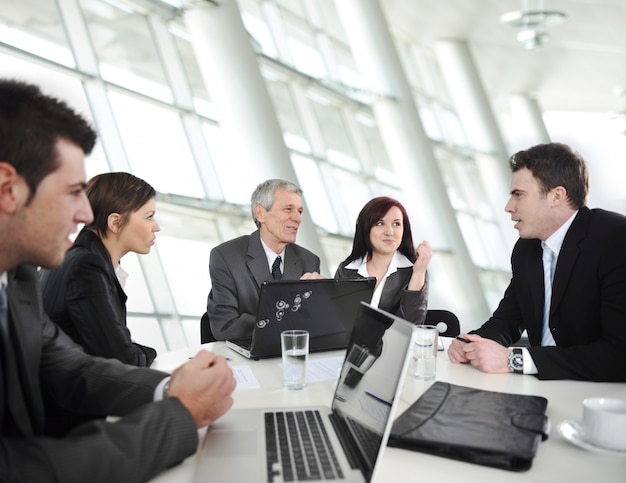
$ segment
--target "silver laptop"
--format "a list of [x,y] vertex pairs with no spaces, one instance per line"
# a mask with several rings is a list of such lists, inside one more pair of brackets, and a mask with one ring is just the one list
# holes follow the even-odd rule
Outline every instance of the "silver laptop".
[[234,409],[210,426],[202,443],[196,469],[195,482],[216,481],[220,483],[306,481],[336,480],[354,482],[369,482],[373,477],[387,440],[409,358],[413,335],[413,324],[362,302],[358,311],[337,385],[329,406],[244,409]]
[[350,279],[278,280],[264,282],[261,287],[255,325],[251,338],[227,340],[225,345],[243,356],[254,359],[281,356],[280,334],[284,329],[303,329],[310,332],[309,351],[315,352],[342,349],[346,348],[352,329],[352,324],[361,301],[370,302],[376,283],[376,278]]

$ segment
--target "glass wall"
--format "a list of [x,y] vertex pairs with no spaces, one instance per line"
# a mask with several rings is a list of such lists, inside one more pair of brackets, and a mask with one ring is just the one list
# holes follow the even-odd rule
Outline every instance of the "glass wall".
[[[254,186],[261,181],[250,177],[255,170],[231,156],[231,149],[220,132],[219,115],[203,82],[179,8],[183,2],[106,0],[0,0],[0,75],[22,78],[42,85],[45,91],[64,98],[94,122],[101,139],[88,163],[88,176],[112,170],[128,170],[151,183],[158,190],[157,219],[161,226],[156,248],[147,256],[128,255],[121,261],[130,275],[127,284],[129,324],[134,339],[163,351],[199,343],[199,322],[211,284],[208,272],[209,251],[220,242],[255,230],[248,207],[250,191],[241,186]],[[300,185],[318,232],[328,265],[321,272],[330,277],[351,249],[355,218],[364,203],[374,196],[387,195],[402,198],[399,176],[394,170],[372,111],[373,97],[357,69],[332,0],[238,0],[242,18],[256,52],[264,82],[271,99]],[[508,251],[485,195],[484,181],[436,67],[424,47],[397,40],[397,46],[450,198],[490,306],[494,308],[508,278]],[[437,246],[431,273],[433,304],[444,307],[447,283],[455,278],[455,265],[446,248]],[[428,224],[418,231],[427,238]]]

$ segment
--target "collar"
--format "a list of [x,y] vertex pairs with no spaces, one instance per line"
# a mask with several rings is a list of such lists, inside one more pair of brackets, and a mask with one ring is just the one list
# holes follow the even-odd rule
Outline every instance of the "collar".
[[562,225],[549,237],[545,240],[545,244],[553,251],[556,257],[558,257],[561,248],[565,237],[579,210],[575,210],[577,211]]
[[122,288],[123,290],[125,286],[125,283],[129,275],[123,268],[119,262],[115,267],[115,273]]
[[[396,251],[390,263],[387,271],[387,275],[396,272],[398,268],[403,268],[412,267],[413,263],[404,255],[398,251]],[[357,273],[365,277],[369,277],[366,266],[367,262],[367,257],[365,256],[349,263],[345,268],[350,269],[357,270]]]
[[4,287],[6,287],[8,284],[8,273],[6,272],[4,272],[0,274],[0,284]]
[[279,256],[282,257],[282,263],[284,268],[286,246],[280,254],[276,254],[272,249],[267,246],[261,237],[259,237],[267,259],[270,271],[275,259]]

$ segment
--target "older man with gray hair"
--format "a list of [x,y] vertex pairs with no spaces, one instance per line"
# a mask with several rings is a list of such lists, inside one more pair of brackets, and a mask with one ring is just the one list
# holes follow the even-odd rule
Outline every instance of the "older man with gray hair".
[[223,243],[213,249],[210,256],[209,269],[212,285],[207,304],[207,313],[213,337],[218,340],[252,337],[261,286],[264,281],[275,279],[302,279],[321,278],[319,257],[295,243],[299,226],[302,220],[303,205],[301,188],[291,182],[278,179],[271,179],[260,183],[251,195],[251,207],[253,219],[258,229],[249,235],[245,235]]

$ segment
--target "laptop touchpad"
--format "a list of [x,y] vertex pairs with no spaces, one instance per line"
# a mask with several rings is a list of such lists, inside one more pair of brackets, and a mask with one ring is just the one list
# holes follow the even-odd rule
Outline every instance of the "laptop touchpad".
[[238,457],[257,454],[258,450],[257,445],[257,431],[253,429],[251,430],[242,430],[222,431],[218,430],[214,431],[210,438],[206,449],[214,456],[231,456],[235,455]]

